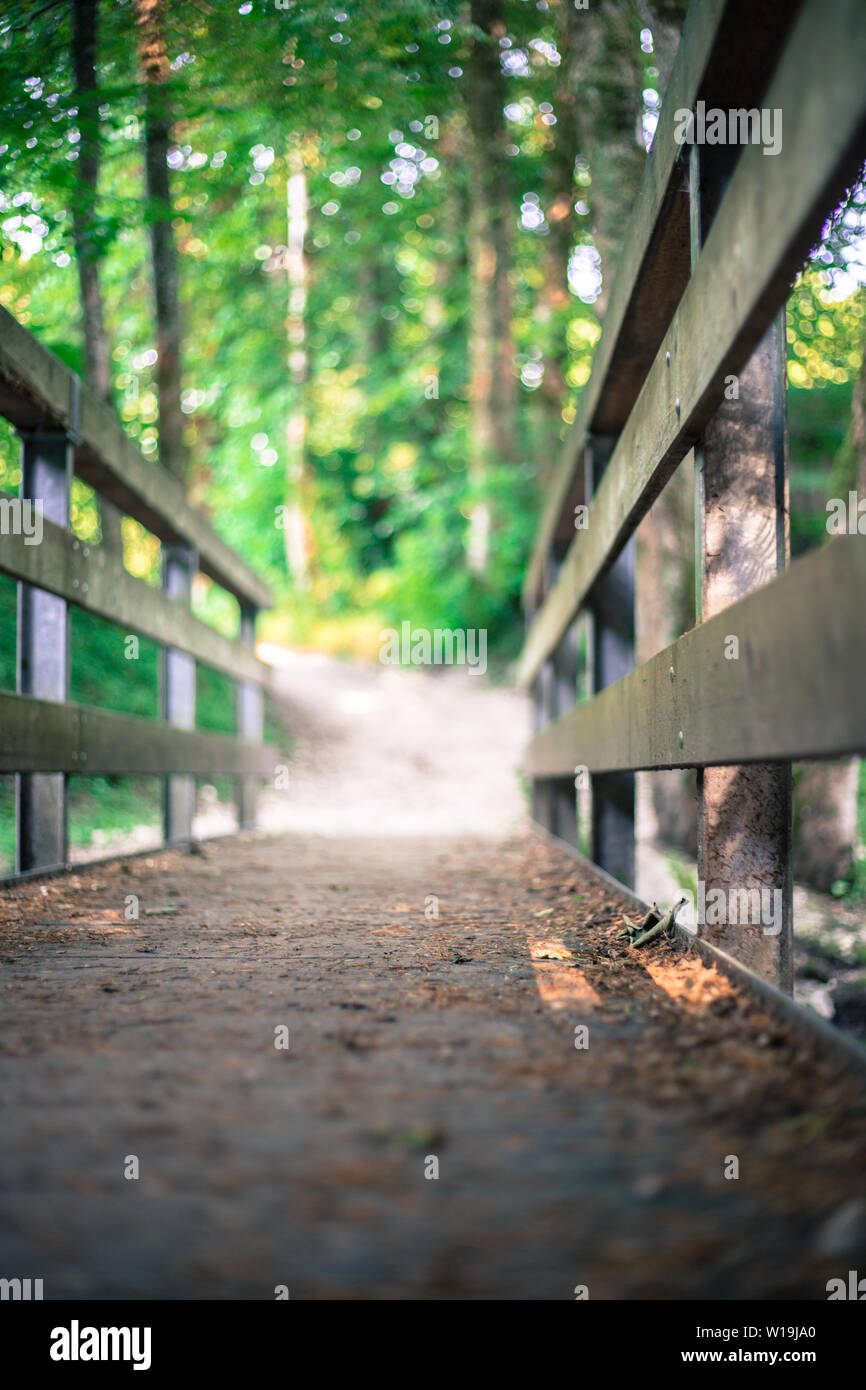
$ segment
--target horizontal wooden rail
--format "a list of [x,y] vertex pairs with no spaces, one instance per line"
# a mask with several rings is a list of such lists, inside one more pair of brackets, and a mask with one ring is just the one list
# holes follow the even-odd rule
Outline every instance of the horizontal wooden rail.
[[[677,111],[692,108],[699,97],[728,106],[747,107],[758,104],[772,73],[771,59],[796,18],[801,0],[764,0],[756,23],[754,0],[704,0],[689,10],[628,229],[590,379],[581,397],[577,419],[568,434],[538,531],[524,585],[524,601],[530,606],[540,595],[547,556],[554,542],[567,544],[573,535],[573,503],[583,501],[581,468],[586,433],[613,434],[624,426],[690,275],[690,248],[688,195],[681,149],[675,137]],[[740,41],[744,30],[750,34],[746,49]]]
[[[590,507],[588,528],[576,533],[558,579],[534,621],[517,669],[521,683],[529,683],[560,640],[597,579],[605,572],[722,400],[726,377],[741,370],[785,299],[791,283],[832,206],[858,174],[866,139],[866,27],[858,20],[859,0],[808,0],[765,98],[767,106],[783,111],[782,151],[768,158],[759,145],[745,146],[688,285]],[[806,76],[813,71],[833,73],[833,82],[810,84]]]
[[272,748],[230,736],[176,728],[149,720],[70,703],[61,703],[0,692],[0,772],[40,772],[78,774],[83,776],[188,774],[196,776],[271,777],[280,755]]
[[58,596],[121,627],[125,631],[141,634],[162,644],[182,649],[202,662],[239,679],[266,685],[270,682],[270,669],[258,661],[250,647],[223,635],[193,616],[183,603],[121,570],[118,557],[100,547],[86,547],[67,530],[44,519],[41,543],[33,544],[21,535],[0,536],[0,572]]
[[[777,579],[691,631],[635,671],[541,730],[528,749],[526,768],[532,777],[572,776],[580,765],[592,773],[645,769],[715,766],[767,761],[835,757],[866,752],[866,545],[861,537],[838,537],[795,563]],[[735,660],[725,655],[731,635],[738,640],[739,654]]]
[[0,413],[20,429],[59,428],[68,430],[74,441],[76,474],[123,511],[144,525],[163,542],[190,545],[197,553],[200,570],[243,602],[263,609],[273,605],[270,589],[213,530],[206,518],[188,503],[181,484],[157,464],[146,459],[127,436],[112,409],[100,402],[75,374],[4,309],[0,308]]

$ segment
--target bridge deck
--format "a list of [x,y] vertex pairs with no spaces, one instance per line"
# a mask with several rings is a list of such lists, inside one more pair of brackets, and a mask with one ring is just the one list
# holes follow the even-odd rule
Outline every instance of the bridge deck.
[[[866,1130],[864,1092],[724,979],[668,943],[627,958],[615,937],[624,903],[550,842],[521,834],[509,840],[281,837],[211,844],[197,857],[170,851],[0,893],[0,944],[5,978],[0,1074],[5,1137],[0,1172],[2,1267],[45,1279],[45,1297],[272,1297],[285,1284],[293,1297],[571,1298],[582,1283],[594,1298],[825,1297],[824,1284],[866,1260],[866,1180],[858,1160]],[[133,893],[140,901],[139,921],[124,921],[124,901]],[[439,920],[425,920],[425,900],[439,893]],[[575,1026],[589,1025],[589,1049],[575,1049]],[[727,1155],[739,1157],[739,1180],[723,1177]],[[128,1155],[139,1159],[139,1180],[123,1178]],[[274,1047],[279,1025],[290,1028],[289,1050]],[[424,1178],[431,1154],[439,1159],[439,1180]]]

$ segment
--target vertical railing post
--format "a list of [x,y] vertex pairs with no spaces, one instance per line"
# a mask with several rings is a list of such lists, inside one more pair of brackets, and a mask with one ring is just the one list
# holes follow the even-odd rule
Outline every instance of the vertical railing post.
[[[21,582],[18,586],[17,690],[23,695],[63,702],[69,698],[70,654],[68,606],[65,600]],[[67,862],[66,777],[64,773],[30,773],[17,776],[17,871],[56,867]],[[72,441],[65,431],[35,431],[22,434],[22,471],[20,498],[39,507],[44,518],[66,528],[69,524],[69,509],[73,464]]]
[[[256,743],[262,743],[264,721],[264,696],[262,687],[257,683],[240,680],[237,685],[237,733],[239,738]],[[255,777],[239,778],[238,791],[238,822],[241,829],[255,829],[259,782]],[[255,631],[256,611],[255,607],[241,606],[240,639],[253,651],[255,644]]]
[[[551,717],[555,719],[567,713],[576,704],[577,694],[579,627],[576,619],[569,627],[552,655],[551,700]],[[575,775],[550,779],[551,831],[558,837],[576,848],[578,839],[577,808],[577,795]]]
[[[551,660],[546,660],[542,665],[532,687],[533,721],[533,733],[540,732],[550,720],[551,694],[553,682],[553,669]],[[532,789],[532,815],[534,820],[548,830],[552,830],[553,824],[552,788],[550,778],[534,778]]]
[[[533,732],[536,733],[575,705],[577,692],[577,651],[578,633],[576,622],[543,664],[532,686]],[[573,776],[565,778],[535,778],[532,790],[532,818],[550,832],[576,846],[577,842],[577,814],[575,780]],[[562,566],[562,555],[553,550],[544,568],[544,594],[548,593],[555,583]],[[533,614],[531,610],[526,616],[530,626]]]
[[105,497],[99,497],[99,504],[100,522],[103,546],[115,556],[119,566],[123,568],[123,546],[122,525],[123,515],[120,509]]
[[[631,537],[609,570],[593,587],[588,606],[592,615],[591,693],[595,694],[627,675],[635,666],[634,588],[635,580],[635,538]],[[591,858],[621,882],[633,888],[635,879],[635,773],[612,772],[592,775]],[[591,436],[586,455],[586,495],[590,500],[597,489],[612,452],[614,440],[607,436]]]
[[[785,311],[780,312],[738,377],[729,377],[726,397],[707,426],[696,452],[696,605],[698,620],[708,621],[785,568],[789,554],[786,407],[786,356]],[[792,769],[788,762],[705,768],[698,771],[698,879],[705,903],[714,905],[701,929],[714,942],[763,977],[790,993],[793,987],[793,936],[791,863]],[[692,256],[697,255],[721,198],[731,167],[724,157],[693,147],[691,160]],[[760,653],[751,651],[732,624],[723,655],[731,660],[760,661]]]
[[[530,687],[532,728],[533,735],[539,733],[548,723],[551,697],[552,667],[550,661],[544,661]],[[531,793],[531,814],[534,821],[549,830],[552,824],[552,811],[550,785],[549,780],[535,777],[532,782]],[[545,562],[541,579],[541,592],[526,610],[526,632],[530,630],[538,609],[544,601],[549,586],[549,563]]]
[[[194,656],[171,647],[163,651],[162,672],[162,699],[164,720],[175,727],[190,730],[195,727],[196,697],[196,668]],[[171,774],[164,780],[164,833],[167,844],[189,844],[192,838],[192,826],[195,798],[195,778],[187,774]],[[179,602],[189,604],[192,582],[197,562],[195,551],[187,545],[165,545],[163,549],[163,586],[167,594]]]

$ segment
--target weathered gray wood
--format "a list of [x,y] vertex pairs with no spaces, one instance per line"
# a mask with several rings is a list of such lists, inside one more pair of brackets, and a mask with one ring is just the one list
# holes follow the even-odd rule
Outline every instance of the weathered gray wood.
[[88,775],[166,775],[175,771],[195,776],[272,776],[276,752],[268,747],[215,734],[173,728],[165,724],[70,703],[65,704],[0,692],[0,772],[61,772]]
[[[577,694],[578,660],[578,632],[576,622],[568,630],[554,653],[553,662],[552,719],[568,712],[575,705]],[[576,848],[578,836],[577,809],[577,797],[574,773],[567,776],[554,779],[551,783],[551,831],[559,838]]]
[[[784,309],[768,330],[706,428],[695,452],[696,563],[697,613],[704,621],[712,618],[782,571],[790,560],[786,412],[786,327]],[[772,933],[759,921],[726,913],[704,929],[713,943],[783,990],[793,992],[793,888],[791,872],[792,780],[790,763],[778,762],[697,769],[698,825],[697,866],[706,901],[730,901],[731,892],[758,890],[773,907]],[[720,204],[730,172],[724,146],[701,150],[691,162],[690,194],[696,259]],[[728,660],[739,660],[739,639],[734,625],[726,636]]]
[[0,413],[21,429],[74,427],[76,472],[100,493],[169,544],[187,543],[197,550],[202,571],[241,600],[267,609],[272,603],[271,591],[213,530],[206,518],[188,503],[181,485],[157,464],[146,459],[126,435],[114,413],[81,384],[80,380],[6,310],[0,307]]
[[[690,275],[688,201],[681,149],[675,140],[675,112],[693,107],[698,95],[726,107],[756,106],[766,85],[769,59],[778,51],[797,14],[798,0],[764,0],[758,13],[752,0],[701,0],[689,8],[654,138],[629,224],[591,376],[581,398],[578,417],[564,445],[554,483],[547,500],[524,585],[524,600],[539,598],[544,559],[555,539],[565,539],[575,504],[583,500],[580,489],[582,453],[587,432],[604,433],[622,429]],[[748,45],[741,39],[748,32]]]
[[[170,646],[162,651],[162,714],[171,726],[185,730],[194,730],[196,705],[196,661],[187,653]],[[187,843],[191,840],[195,798],[194,778],[188,775],[169,775],[164,782],[164,817],[165,839],[168,844]],[[191,595],[191,585],[196,566],[195,553],[187,546],[163,547],[163,585],[168,598],[179,603],[188,603]]]
[[[594,587],[589,599],[593,653],[591,665],[593,695],[619,681],[635,668],[635,543],[632,537],[610,568]],[[635,882],[635,778],[632,772],[619,771],[593,775],[591,781],[591,857],[602,868],[631,889]],[[612,443],[610,437],[590,437],[586,455],[586,496],[593,498],[609,465]]]
[[[555,777],[582,763],[592,772],[714,766],[770,761],[836,757],[866,752],[866,625],[863,614],[866,585],[866,550],[860,537],[835,537],[819,550],[795,561],[785,573],[687,634],[636,671],[538,733],[527,752],[526,771],[533,777]],[[725,659],[726,635],[739,635],[739,661]]]
[[[555,716],[554,695],[554,672],[552,660],[546,660],[538,673],[534,686],[534,703],[533,712],[534,728],[538,731],[547,726]],[[535,779],[532,788],[532,811],[533,819],[547,830],[553,833],[554,819],[554,797],[553,782],[549,779]]]
[[[552,656],[544,665],[533,687],[533,727],[536,732],[569,710],[575,704],[577,679],[577,633],[575,628],[569,631]],[[573,845],[577,844],[577,813],[574,777],[561,777],[553,779],[536,779],[532,786],[532,818],[546,830]],[[548,558],[545,577],[546,584],[554,581],[562,560],[553,552]]]
[[[68,611],[63,599],[26,584],[18,584],[18,624],[17,689],[22,695],[59,700],[67,699],[70,668]],[[53,867],[66,861],[67,840],[66,791],[64,775],[35,773],[17,777],[17,812],[16,867],[18,872]],[[44,520],[46,516],[62,527],[68,524],[72,466],[71,443],[64,432],[32,431],[23,437],[21,499],[30,501]],[[34,530],[29,539],[35,540],[39,532]]]
[[[594,583],[612,561],[723,399],[726,376],[740,372],[785,300],[792,279],[830,210],[856,175],[866,147],[866,25],[859,0],[808,0],[762,104],[783,111],[782,152],[767,158],[758,144],[744,147],[694,273],[616,447],[608,472],[590,508],[589,526],[572,543],[560,577],[533,624],[519,664],[519,679],[527,683],[558,641]],[[833,72],[833,82],[812,81],[814,72]]]
[[[241,680],[236,688],[237,734],[245,740],[257,743],[262,741],[264,722],[264,704],[263,691],[259,685]],[[259,787],[256,778],[245,778],[240,781],[238,788],[238,821],[241,829],[254,828],[256,824],[256,812]],[[255,643],[255,625],[256,615],[254,610],[247,608],[241,612],[241,639],[251,650]]]
[[262,684],[270,683],[270,669],[258,661],[248,644],[227,638],[193,616],[183,603],[170,599],[166,593],[130,576],[122,567],[119,555],[105,547],[87,547],[67,531],[47,521],[44,525],[41,545],[28,544],[23,535],[0,536],[0,571],[59,597],[120,626],[125,632],[142,634],[166,646],[174,646],[237,679]]

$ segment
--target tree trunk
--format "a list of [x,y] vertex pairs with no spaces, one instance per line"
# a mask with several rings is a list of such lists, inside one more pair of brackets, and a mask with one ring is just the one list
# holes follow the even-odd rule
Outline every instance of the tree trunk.
[[[469,222],[471,434],[469,476],[477,493],[482,493],[491,463],[515,461],[516,453],[514,429],[516,397],[511,326],[512,315],[509,247],[509,181],[505,151],[504,90],[498,39],[506,33],[501,0],[471,0],[471,22],[478,31],[467,66],[467,106],[469,130],[470,210]],[[489,503],[481,494],[473,503],[469,524],[468,563],[473,572],[483,575],[487,566],[491,520]]]
[[574,243],[577,219],[575,211],[575,163],[582,150],[578,100],[580,85],[580,54],[579,25],[588,17],[576,10],[571,0],[555,0],[555,16],[560,64],[557,70],[553,97],[556,116],[550,160],[549,192],[545,213],[549,229],[546,244],[546,274],[539,307],[541,320],[548,325],[549,344],[545,362],[542,391],[554,421],[553,443],[559,437],[561,414],[567,395],[566,370],[568,358],[565,312],[572,301],[568,277],[569,264]]
[[180,382],[181,346],[177,254],[173,230],[168,158],[172,132],[167,86],[170,72],[164,34],[164,0],[134,0],[139,38],[139,59],[146,90],[144,142],[146,185],[151,223],[151,244],[155,309],[157,362],[155,374],[159,416],[159,450],[161,463],[177,478],[184,478],[183,423]]
[[645,161],[645,152],[640,137],[640,118],[642,106],[643,60],[636,39],[634,5],[608,2],[590,11],[592,22],[587,28],[587,50],[584,58],[587,80],[582,96],[592,114],[592,147],[586,152],[592,178],[590,197],[593,239],[600,256],[603,284],[595,309],[603,320],[625,237],[629,213],[637,191]]
[[[639,666],[652,658],[695,624],[693,545],[688,540],[693,533],[694,485],[693,454],[687,455],[636,531],[636,659]],[[650,791],[642,803],[641,838],[680,848],[693,858],[697,852],[697,819],[696,778],[694,770],[640,773],[639,778],[648,780]]]
[[[73,230],[78,272],[85,362],[84,376],[89,386],[103,401],[111,402],[110,347],[105,325],[100,278],[101,253],[96,232],[96,217],[100,160],[98,98],[96,71],[98,0],[73,0],[73,62],[79,135],[77,170],[77,194],[73,207]],[[109,500],[100,497],[99,508],[103,545],[122,554],[121,514]]]
[[290,377],[293,389],[293,402],[287,425],[287,465],[286,472],[288,488],[284,537],[286,563],[296,589],[305,591],[310,585],[310,535],[305,503],[307,490],[306,463],[306,410],[305,391],[308,373],[306,333],[307,274],[305,252],[308,211],[307,179],[301,151],[293,149],[288,157],[289,173],[287,183],[287,249],[288,307],[287,328]]
[[858,772],[858,759],[804,764],[796,769],[794,788],[794,842],[793,871],[795,880],[827,893],[835,881],[849,879],[852,870],[857,826],[856,804]]
[[97,36],[98,0],[74,0],[73,17],[73,58],[79,135],[77,170],[78,187],[73,209],[73,228],[79,279],[85,358],[85,375],[87,382],[102,399],[108,401],[111,393],[110,354],[105,329],[100,282],[99,249],[95,232],[100,154],[99,148],[98,101],[95,72]]

